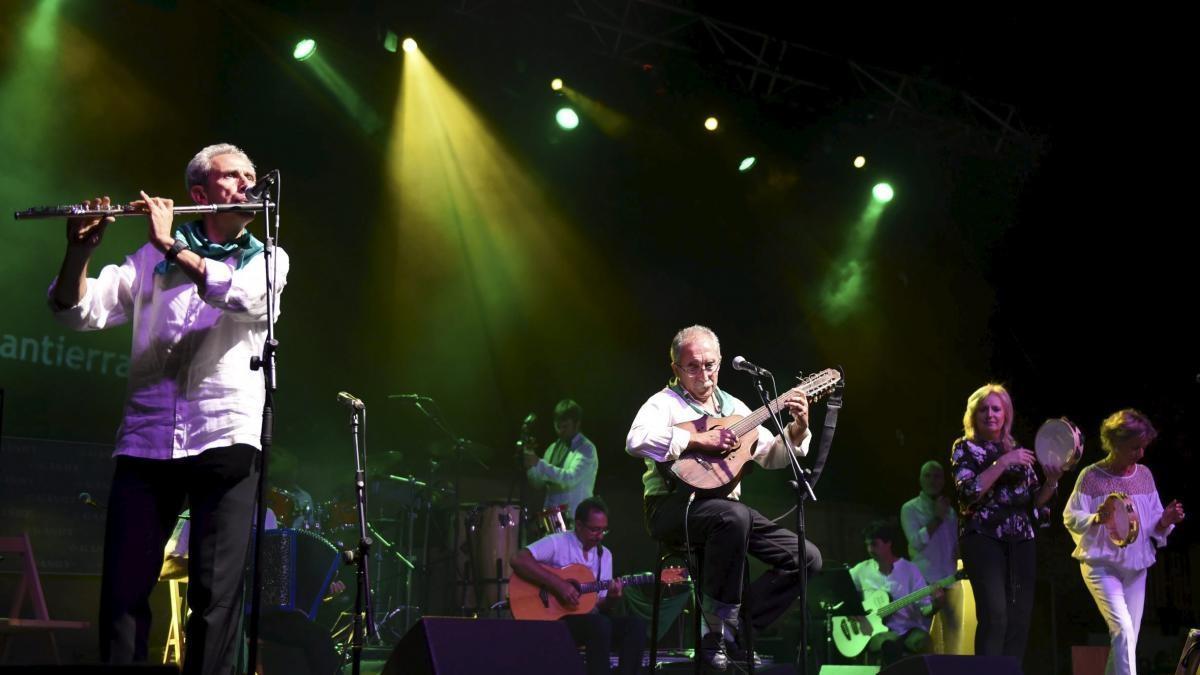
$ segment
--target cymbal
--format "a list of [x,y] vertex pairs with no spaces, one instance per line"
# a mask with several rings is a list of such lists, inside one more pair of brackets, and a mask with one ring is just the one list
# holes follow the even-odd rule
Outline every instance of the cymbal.
[[429,453],[435,457],[453,459],[458,453],[460,448],[463,456],[482,458],[494,456],[497,452],[489,446],[467,439],[461,439],[456,443],[444,439],[435,441],[428,446]]

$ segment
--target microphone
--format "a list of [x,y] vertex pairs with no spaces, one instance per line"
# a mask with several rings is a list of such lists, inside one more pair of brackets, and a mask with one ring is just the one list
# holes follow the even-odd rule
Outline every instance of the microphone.
[[361,400],[345,391],[338,392],[336,399],[337,401],[355,410],[365,410],[365,405]]
[[537,418],[536,413],[531,412],[524,418],[523,422],[523,426],[527,426],[531,425],[536,422]]
[[404,394],[395,394],[387,396],[390,399],[394,399],[411,400],[417,402],[433,402],[433,399],[427,396],[414,393],[406,393]]
[[249,201],[259,202],[263,201],[263,197],[269,190],[273,186],[278,182],[279,170],[272,170],[259,178],[254,185],[246,189],[244,193]]
[[80,492],[77,498],[81,503],[92,508],[100,509],[100,505],[93,499],[89,492]]
[[741,356],[735,356],[731,364],[733,369],[746,372],[756,376],[763,376],[770,377],[771,374],[769,370],[760,367],[750,362]]

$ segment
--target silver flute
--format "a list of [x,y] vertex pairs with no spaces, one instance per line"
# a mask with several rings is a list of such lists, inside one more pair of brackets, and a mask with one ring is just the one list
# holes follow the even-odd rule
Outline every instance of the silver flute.
[[[135,207],[127,205],[115,205],[107,207],[91,207],[81,204],[35,207],[13,213],[16,220],[33,219],[62,218],[89,218],[145,215],[146,211],[141,207]],[[177,206],[172,209],[175,214],[194,214],[236,212],[258,212],[264,210],[264,202],[247,202],[240,203]]]

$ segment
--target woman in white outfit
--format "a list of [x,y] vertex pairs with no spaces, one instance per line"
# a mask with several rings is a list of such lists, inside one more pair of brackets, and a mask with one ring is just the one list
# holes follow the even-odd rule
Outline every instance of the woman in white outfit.
[[[1132,408],[1113,413],[1102,423],[1100,432],[1105,458],[1082,469],[1064,511],[1064,522],[1077,545],[1072,556],[1080,561],[1082,576],[1108,626],[1112,643],[1105,674],[1135,675],[1136,671],[1136,646],[1143,611],[1146,571],[1156,560],[1155,548],[1164,546],[1168,535],[1184,515],[1182,504],[1174,500],[1164,509],[1149,468],[1138,463],[1158,433],[1147,417]],[[1135,509],[1141,528],[1136,540],[1123,547],[1111,541],[1106,523],[1113,517],[1112,504],[1105,505],[1106,498],[1113,492],[1126,494]]]

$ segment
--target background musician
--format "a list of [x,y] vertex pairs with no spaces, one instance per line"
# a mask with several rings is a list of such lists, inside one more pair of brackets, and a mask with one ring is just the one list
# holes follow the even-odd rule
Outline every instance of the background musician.
[[523,578],[549,590],[566,609],[577,605],[580,597],[579,588],[552,573],[547,568],[560,568],[572,564],[581,564],[591,569],[596,580],[613,580],[609,591],[599,591],[600,601],[591,613],[569,615],[562,617],[577,643],[586,647],[588,675],[598,675],[610,672],[610,649],[619,649],[619,664],[616,672],[632,675],[638,671],[646,641],[646,624],[639,616],[613,616],[607,613],[622,594],[621,582],[612,576],[613,561],[611,552],[600,543],[608,531],[607,506],[599,497],[591,497],[580,503],[575,512],[575,525],[572,531],[550,534],[520,550],[511,560],[512,569]]
[[581,431],[582,409],[573,399],[563,399],[556,404],[554,411],[554,425],[557,437],[540,459],[531,449],[524,452],[524,461],[528,480],[536,487],[544,487],[546,492],[543,508],[556,508],[566,504],[566,513],[573,513],[582,501],[592,496],[599,465],[599,460],[596,447]]
[[[895,528],[885,521],[876,521],[864,529],[863,536],[869,558],[851,568],[850,573],[856,587],[864,596],[872,591],[884,591],[892,601],[927,586],[926,579],[915,564],[897,555],[893,547],[897,537]],[[887,630],[871,637],[868,647],[870,653],[879,655],[881,664],[887,666],[907,654],[929,653],[931,647],[930,630],[931,618],[938,606],[929,596],[882,619]],[[940,592],[935,595],[940,598]]]

